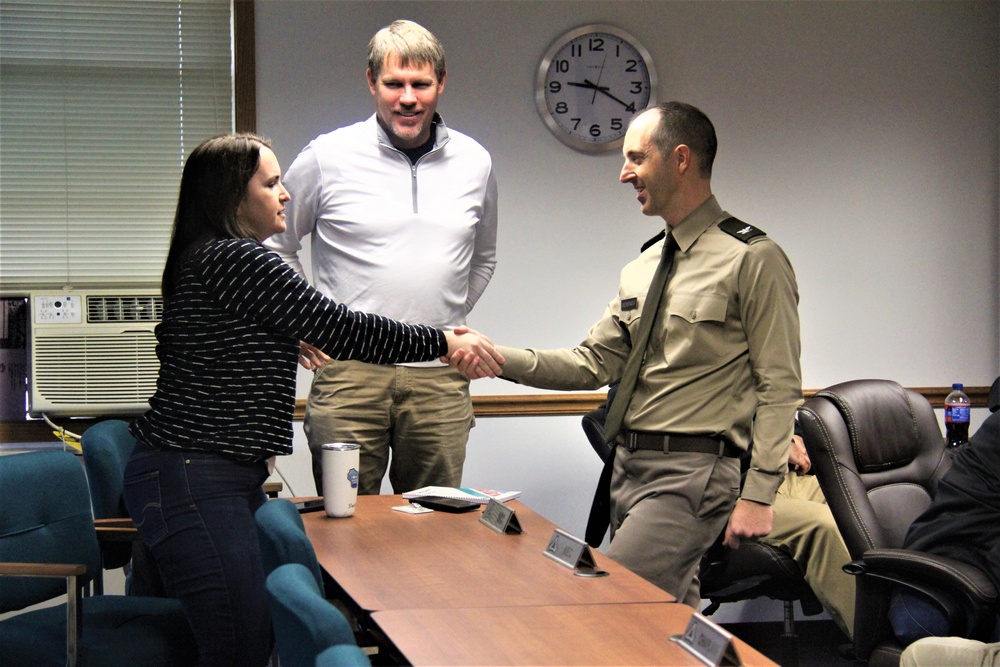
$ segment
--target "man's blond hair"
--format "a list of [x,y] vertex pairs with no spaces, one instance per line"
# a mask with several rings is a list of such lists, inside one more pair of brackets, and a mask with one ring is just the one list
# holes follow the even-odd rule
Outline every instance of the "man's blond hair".
[[414,22],[406,20],[397,20],[377,32],[369,43],[368,50],[368,68],[373,80],[377,79],[388,55],[398,56],[401,66],[431,64],[438,81],[443,80],[446,72],[444,48],[435,36],[425,28]]

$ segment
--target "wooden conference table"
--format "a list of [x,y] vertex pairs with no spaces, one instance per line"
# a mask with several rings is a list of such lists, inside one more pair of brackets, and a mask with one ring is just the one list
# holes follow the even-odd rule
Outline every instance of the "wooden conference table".
[[[518,501],[509,501],[524,532],[514,535],[497,533],[479,522],[482,513],[452,514],[440,512],[414,515],[391,510],[393,506],[408,504],[399,495],[359,496],[354,517],[330,519],[321,511],[301,516],[319,561],[365,629],[388,640],[402,659],[412,664],[628,664],[701,665],[699,661],[667,638],[683,632],[694,610],[675,603],[673,597],[597,551],[593,554],[598,568],[610,574],[603,577],[582,577],[543,554],[556,526]],[[738,639],[737,650],[745,665],[775,664]]]
[[[634,665],[705,666],[698,659],[668,638],[683,632],[694,610],[686,605],[673,603],[610,603],[544,606],[378,611],[371,616],[383,633],[391,639],[397,652],[411,665],[571,665]],[[735,648],[741,665],[775,667],[773,662],[741,640],[735,639]]]

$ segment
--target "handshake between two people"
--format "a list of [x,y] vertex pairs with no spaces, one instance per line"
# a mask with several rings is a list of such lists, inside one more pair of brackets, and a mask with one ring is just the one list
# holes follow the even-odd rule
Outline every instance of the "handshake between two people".
[[461,326],[445,333],[448,344],[448,355],[441,357],[441,361],[447,363],[461,372],[471,380],[487,377],[493,378],[502,375],[503,356],[497,351],[493,343],[489,338],[466,326]]
[[[505,358],[495,349],[493,342],[489,338],[466,326],[462,326],[450,331],[444,331],[448,346],[447,355],[440,357],[441,361],[460,371],[470,379],[477,379],[487,377],[494,378],[503,374],[501,368]],[[304,368],[315,371],[329,361],[330,357],[314,346],[301,341],[299,361]]]

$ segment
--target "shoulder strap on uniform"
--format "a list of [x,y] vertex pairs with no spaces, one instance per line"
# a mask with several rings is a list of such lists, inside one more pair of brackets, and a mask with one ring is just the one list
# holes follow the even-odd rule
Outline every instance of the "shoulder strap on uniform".
[[719,224],[719,228],[723,231],[737,239],[747,243],[752,239],[759,236],[766,236],[765,232],[734,217],[730,217]]
[[661,230],[658,234],[645,242],[641,247],[640,254],[656,243],[664,238],[666,234],[665,230]]

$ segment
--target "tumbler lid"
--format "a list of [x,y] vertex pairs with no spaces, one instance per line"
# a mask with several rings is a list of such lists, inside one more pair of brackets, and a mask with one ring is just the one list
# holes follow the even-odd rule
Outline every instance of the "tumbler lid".
[[360,445],[356,443],[327,443],[322,445],[322,449],[326,450],[343,451],[347,451],[360,449]]

